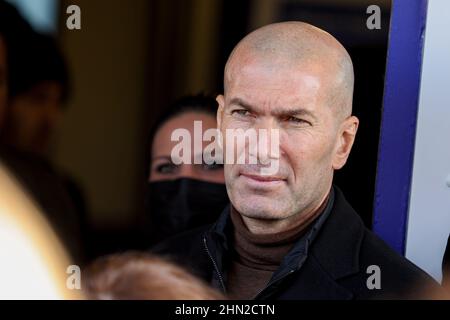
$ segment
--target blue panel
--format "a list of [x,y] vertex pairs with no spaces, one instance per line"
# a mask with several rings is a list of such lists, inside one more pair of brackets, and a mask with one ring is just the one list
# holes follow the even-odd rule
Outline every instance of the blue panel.
[[379,148],[375,196],[373,229],[379,235],[399,253],[404,254],[409,199],[411,184],[417,115],[421,72],[422,58],[426,18],[427,0],[393,0],[392,6],[387,64]]

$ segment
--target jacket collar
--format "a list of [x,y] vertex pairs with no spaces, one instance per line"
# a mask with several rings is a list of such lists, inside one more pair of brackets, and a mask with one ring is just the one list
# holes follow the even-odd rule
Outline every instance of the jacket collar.
[[332,278],[336,280],[355,273],[359,272],[359,255],[365,229],[364,224],[357,214],[347,201],[339,188],[335,187],[335,202],[331,213],[328,219],[319,233],[311,249],[311,253],[317,260],[322,267]]
[[[334,200],[330,212],[323,219],[317,229],[317,233],[313,234],[314,240],[308,251],[308,259],[314,258],[315,262],[319,264],[321,268],[316,268],[314,272],[322,272],[326,274],[323,278],[337,280],[346,276],[359,272],[359,254],[364,232],[364,226],[361,220],[354,210],[347,201],[341,191],[334,185]],[[231,239],[233,228],[230,216],[230,204],[224,210],[217,221],[206,234],[206,238],[213,254],[217,262],[219,270],[223,271],[224,260],[227,255],[226,253],[229,249],[228,239]],[[290,268],[296,265],[302,266],[304,255],[296,254],[296,250],[300,247],[304,246],[304,239],[300,239],[288,255],[282,262],[281,269]],[[344,288],[336,287],[337,291]]]

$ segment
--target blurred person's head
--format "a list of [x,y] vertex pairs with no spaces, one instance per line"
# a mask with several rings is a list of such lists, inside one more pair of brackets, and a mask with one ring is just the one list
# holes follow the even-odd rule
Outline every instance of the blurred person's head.
[[58,124],[62,114],[64,104],[68,94],[68,76],[66,66],[62,55],[54,39],[49,36],[32,32],[22,50],[16,50],[15,55],[10,67],[13,72],[10,76],[8,106],[2,136],[3,142],[20,150],[40,155],[44,155],[48,152],[53,134]]
[[[219,95],[218,127],[225,138],[224,147],[228,146],[225,131],[229,129],[258,130],[279,130],[279,149],[274,153],[270,152],[263,160],[258,152],[258,165],[225,162],[224,172],[228,192],[233,206],[242,216],[247,225],[252,225],[251,231],[259,233],[277,232],[297,221],[312,216],[326,199],[331,188],[334,171],[343,167],[349,155],[358,128],[358,119],[352,116],[353,76],[352,61],[343,46],[331,35],[311,25],[300,22],[284,22],[263,27],[249,34],[235,47],[226,64],[224,82],[224,95]],[[277,172],[265,177],[261,172],[267,159],[278,162]],[[237,156],[248,155],[252,150],[247,144],[237,151]]]
[[0,127],[1,129],[3,123],[4,113],[6,109],[7,97],[7,74],[6,51],[6,45],[0,33]]
[[225,299],[222,295],[195,277],[174,264],[155,256],[143,253],[124,253],[103,257],[97,260],[83,273],[83,289],[88,299],[105,300],[210,300]]
[[[209,129],[216,129],[216,121],[217,103],[213,97],[202,95],[184,97],[178,100],[166,110],[156,123],[150,136],[150,155],[148,181],[149,181],[146,202],[147,209],[150,215],[153,241],[158,241],[175,234],[186,230],[213,222],[228,203],[228,199],[224,183],[223,164],[207,164],[202,157],[204,148],[212,142],[204,142],[202,138],[205,131]],[[175,164],[180,159],[174,159],[172,151],[180,141],[172,141],[172,133],[180,128],[190,136],[192,163]],[[195,135],[199,135],[202,142],[202,148],[197,151],[194,147],[194,141]],[[194,122],[201,123],[201,132],[194,132]],[[199,156],[203,159],[201,164],[194,164],[194,158]]]
[[21,51],[27,38],[31,32],[31,27],[12,5],[2,0],[0,0],[0,130],[3,124],[6,110],[7,100],[9,95],[8,84],[9,84],[11,75],[14,71],[10,66],[14,61],[17,52]]

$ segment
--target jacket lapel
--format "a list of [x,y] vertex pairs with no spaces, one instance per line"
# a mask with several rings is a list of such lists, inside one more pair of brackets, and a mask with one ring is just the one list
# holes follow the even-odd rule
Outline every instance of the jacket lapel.
[[359,254],[365,228],[358,215],[345,199],[341,191],[335,187],[335,199],[332,211],[320,230],[310,248],[307,259],[301,269],[293,273],[263,298],[310,300],[348,300],[353,298],[353,293],[339,284],[338,280],[347,276],[360,272],[359,263]]
[[311,253],[316,259],[325,272],[329,274],[332,279],[336,280],[359,272],[359,253],[365,230],[364,224],[354,210],[348,203],[339,189],[335,187],[336,195],[334,206],[327,222],[324,224],[311,248]]
[[280,286],[277,291],[281,293],[278,295],[274,293],[273,297],[277,299],[288,300],[349,300],[353,298],[353,293],[340,285],[325,271],[314,257],[310,255],[301,270],[291,276],[293,278],[287,278]]

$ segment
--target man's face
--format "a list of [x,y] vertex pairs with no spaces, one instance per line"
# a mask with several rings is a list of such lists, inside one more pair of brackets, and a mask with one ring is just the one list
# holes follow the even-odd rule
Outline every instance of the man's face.
[[6,51],[6,47],[4,42],[1,36],[0,37],[0,129],[3,123],[4,113],[6,108],[7,98],[7,68]]
[[[224,136],[226,148],[226,129],[279,129],[279,171],[268,178],[260,175],[257,165],[226,164],[224,170],[226,183],[230,199],[234,207],[245,217],[259,219],[286,219],[298,213],[316,209],[325,198],[331,186],[334,167],[334,159],[338,144],[339,122],[332,107],[328,102],[328,76],[326,71],[318,65],[299,66],[294,68],[270,62],[248,59],[245,65],[234,69],[227,83],[225,95],[219,97],[218,126]],[[248,144],[236,153],[248,152]]]
[[58,124],[62,114],[62,86],[56,82],[50,81],[46,81],[36,85],[26,92],[19,95],[10,101],[10,110],[8,114],[8,140],[19,149],[38,154],[45,154],[48,150],[53,132]]

